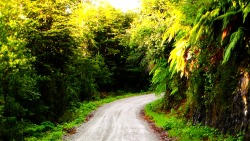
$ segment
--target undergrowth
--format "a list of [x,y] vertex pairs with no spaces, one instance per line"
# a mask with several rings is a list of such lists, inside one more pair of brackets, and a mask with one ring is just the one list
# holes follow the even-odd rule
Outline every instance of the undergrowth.
[[[85,122],[86,117],[89,115],[95,110],[99,107],[107,103],[112,102],[118,99],[139,95],[140,94],[126,93],[128,94],[112,97],[110,97],[102,99],[96,101],[92,101],[80,103],[78,103],[73,107],[76,107],[69,110],[65,112],[67,113],[61,118],[61,123],[56,124],[56,125],[50,122],[44,122],[39,125],[25,123],[24,127],[22,130],[24,136],[27,136],[23,139],[29,141],[45,141],[50,140],[57,141],[62,140],[63,135],[70,131],[80,124]],[[145,94],[145,92],[143,93],[139,93],[141,94]]]
[[178,113],[178,111],[172,110],[168,113],[166,113],[162,112],[161,108],[162,100],[164,99],[160,99],[146,105],[145,109],[145,113],[148,117],[154,121],[157,127],[162,128],[167,131],[168,135],[168,137],[172,138],[173,140],[188,141],[198,141],[202,140],[209,141],[239,141],[243,140],[243,136],[240,134],[234,137],[229,135],[223,135],[219,133],[219,131],[213,128],[199,124],[198,125],[194,125],[189,121],[185,119],[180,117],[177,113]]

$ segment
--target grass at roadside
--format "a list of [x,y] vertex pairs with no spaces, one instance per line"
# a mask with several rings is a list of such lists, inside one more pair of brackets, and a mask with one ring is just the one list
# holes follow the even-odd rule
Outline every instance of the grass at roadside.
[[102,99],[95,101],[91,101],[87,102],[79,103],[72,109],[67,111],[65,115],[62,118],[62,123],[55,125],[53,123],[49,122],[44,122],[40,125],[31,124],[27,126],[27,125],[23,132],[25,133],[29,133],[28,137],[25,138],[25,140],[32,141],[45,141],[50,140],[57,141],[62,140],[62,136],[67,132],[74,133],[75,131],[74,127],[85,122],[85,119],[95,110],[99,107],[107,103],[109,103],[119,99],[130,97],[142,94],[145,94],[145,92],[137,94],[130,93],[126,93],[128,94],[112,97],[110,97]]
[[168,114],[159,111],[160,108],[162,99],[159,99],[145,106],[145,114],[151,119],[155,122],[156,126],[162,128],[168,132],[168,137],[172,138],[173,140],[188,141],[198,141],[202,140],[215,141],[239,141],[243,140],[243,138],[240,134],[236,137],[228,136],[220,134],[216,129],[207,126],[197,125],[192,125],[192,123],[187,121],[183,118],[179,118],[174,110],[173,110]]

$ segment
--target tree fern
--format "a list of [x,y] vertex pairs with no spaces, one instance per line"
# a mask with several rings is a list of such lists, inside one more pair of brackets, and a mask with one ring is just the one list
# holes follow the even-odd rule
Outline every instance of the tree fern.
[[229,59],[232,51],[235,47],[237,44],[238,43],[243,40],[244,33],[243,31],[243,27],[239,27],[237,31],[233,33],[230,37],[230,42],[227,48],[226,47],[226,51],[225,51],[223,60],[222,64],[225,64]]

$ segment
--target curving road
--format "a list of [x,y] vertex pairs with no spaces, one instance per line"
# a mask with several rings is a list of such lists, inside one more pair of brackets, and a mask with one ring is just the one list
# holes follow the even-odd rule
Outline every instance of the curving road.
[[147,94],[149,95],[144,95],[127,98],[116,101],[105,105],[99,108],[94,114],[91,120],[81,126],[77,129],[77,133],[71,136],[68,140],[77,141],[160,141],[159,137],[151,130],[147,124],[140,116],[140,112],[146,104],[156,99],[156,96],[153,94]]

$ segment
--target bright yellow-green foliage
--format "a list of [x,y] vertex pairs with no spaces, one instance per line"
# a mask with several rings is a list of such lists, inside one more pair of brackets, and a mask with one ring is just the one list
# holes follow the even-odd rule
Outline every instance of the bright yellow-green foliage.
[[[199,48],[206,48],[210,46],[214,46],[217,41],[221,40],[221,47],[227,46],[226,47],[223,60],[216,60],[225,64],[229,59],[233,49],[235,48],[237,44],[242,44],[243,38],[246,42],[245,34],[243,30],[247,27],[240,27],[243,25],[247,16],[249,12],[249,6],[248,1],[237,1],[223,2],[225,1],[218,2],[211,0],[207,2],[205,1],[203,2],[212,7],[212,10],[208,10],[208,6],[204,7],[202,6],[198,9],[195,10],[198,11],[196,18],[192,24],[191,28],[186,28],[182,22],[180,26],[175,30],[181,31],[180,30],[185,32],[182,36],[182,38],[176,40],[175,48],[171,51],[169,59],[171,62],[171,69],[174,65],[174,69],[178,72],[181,72],[182,77],[184,73],[187,77],[188,74],[185,74],[187,70],[187,62],[184,60],[188,57],[185,55],[189,52],[194,52]],[[186,13],[184,13],[183,9],[179,9],[183,16],[178,17],[182,19],[188,18]],[[237,22],[241,23],[242,25],[233,25],[233,20],[238,20]],[[225,11],[226,4],[231,5],[229,9]],[[229,41],[224,41],[227,36],[231,37]],[[241,14],[245,15],[243,19],[239,19],[240,15]],[[171,32],[173,29],[169,28],[166,33]],[[193,54],[193,58],[198,58],[197,54]],[[189,6],[190,9],[194,9],[196,6]],[[221,21],[223,22],[223,27],[220,26]],[[234,31],[233,28],[238,28],[238,30]],[[169,36],[169,39],[172,39],[172,36]],[[189,33],[185,31],[190,30]]]
[[[14,3],[6,3],[3,1],[0,2],[0,7],[4,7],[5,9],[6,10],[0,12],[0,30],[1,34],[0,43],[0,56],[1,66],[0,68],[6,70],[12,69],[16,72],[16,66],[18,65],[24,67],[33,58],[27,58],[21,54],[24,54],[27,50],[24,48],[25,44],[25,40],[21,38],[20,39],[20,34],[25,27],[24,28],[25,21],[22,17],[22,10],[23,9],[19,8],[19,5],[13,2]],[[19,10],[14,10],[17,9]]]
[[170,52],[170,55],[168,61],[171,62],[170,65],[170,70],[174,72],[177,71],[177,72],[181,72],[181,78],[184,75],[185,71],[186,64],[184,56],[185,54],[186,49],[188,46],[189,45],[187,40],[185,39],[181,39],[176,42],[174,46],[176,47]]
[[[75,26],[74,31],[74,35],[77,36],[82,37],[83,43],[83,49],[85,49],[88,44],[93,44],[91,45],[96,46],[97,42],[94,40],[95,36],[93,32],[94,31],[101,31],[105,32],[105,26],[112,24],[113,24],[114,20],[119,18],[121,15],[121,11],[119,11],[119,12],[109,5],[99,5],[101,6],[94,5],[87,3],[82,3],[77,6],[76,6],[74,11],[71,16],[70,23],[71,23]],[[111,30],[119,30],[114,28]],[[113,31],[114,33],[116,32],[117,33],[119,31]],[[85,51],[87,54],[86,49]],[[116,23],[119,24],[121,23]]]

